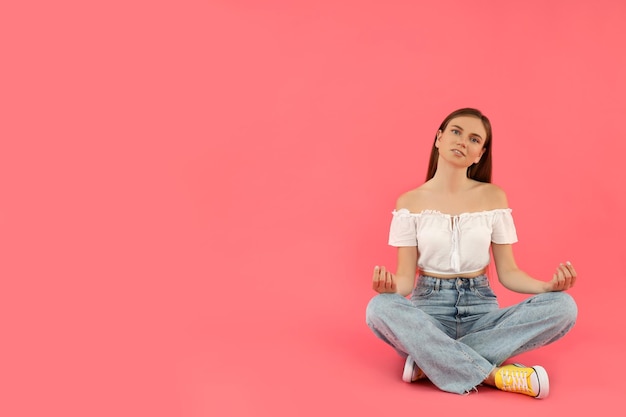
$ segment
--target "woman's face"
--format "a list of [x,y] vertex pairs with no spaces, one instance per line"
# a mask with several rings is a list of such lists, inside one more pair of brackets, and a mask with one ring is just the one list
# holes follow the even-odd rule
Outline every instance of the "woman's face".
[[465,166],[469,166],[474,163],[478,163],[485,150],[485,142],[487,134],[482,121],[478,118],[470,116],[460,116],[450,120],[444,131],[437,132],[437,139],[434,144],[438,149],[440,156],[449,161]]

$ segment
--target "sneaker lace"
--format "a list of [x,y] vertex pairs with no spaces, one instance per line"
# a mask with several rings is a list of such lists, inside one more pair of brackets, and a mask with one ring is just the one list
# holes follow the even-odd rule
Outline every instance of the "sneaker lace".
[[520,392],[532,393],[532,389],[528,385],[528,377],[527,373],[521,370],[504,370],[502,377],[503,385],[502,389],[507,391]]

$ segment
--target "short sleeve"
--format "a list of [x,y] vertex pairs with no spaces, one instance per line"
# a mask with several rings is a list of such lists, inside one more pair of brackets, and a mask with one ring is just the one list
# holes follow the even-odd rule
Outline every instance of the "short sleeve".
[[502,209],[504,210],[499,210],[494,213],[494,218],[492,228],[491,242],[498,244],[509,244],[517,242],[518,240],[514,223],[511,209]]
[[411,214],[407,209],[401,209],[392,211],[392,217],[389,235],[389,245],[396,247],[417,246],[417,220],[416,216]]

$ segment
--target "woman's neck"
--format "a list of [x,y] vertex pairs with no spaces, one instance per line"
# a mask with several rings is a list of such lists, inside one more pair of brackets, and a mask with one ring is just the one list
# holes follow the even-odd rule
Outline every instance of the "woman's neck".
[[441,165],[439,165],[431,181],[432,185],[441,191],[448,193],[455,193],[465,191],[475,185],[473,180],[467,177],[467,169],[456,167],[445,164]]

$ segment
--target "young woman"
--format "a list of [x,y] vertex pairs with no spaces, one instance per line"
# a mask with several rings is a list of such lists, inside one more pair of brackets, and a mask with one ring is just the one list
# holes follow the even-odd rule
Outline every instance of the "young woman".
[[[511,245],[517,241],[516,230],[506,196],[502,189],[491,183],[492,132],[489,120],[478,109],[464,108],[452,113],[443,121],[434,139],[426,182],[398,198],[390,225],[389,244],[398,248],[396,274],[376,265],[373,275],[373,288],[378,294],[369,301],[366,313],[367,324],[378,337],[393,347],[405,360],[403,380],[409,383],[426,377],[441,390],[459,394],[469,393],[482,383],[502,390],[543,398],[549,394],[549,379],[544,367],[504,363],[508,358],[553,342],[565,335],[574,325],[577,315],[577,307],[572,297],[563,291],[573,287],[577,274],[569,261],[558,265],[550,281],[534,279],[517,266]],[[501,309],[485,274],[492,255],[499,281],[509,290],[533,295],[523,302]]]

